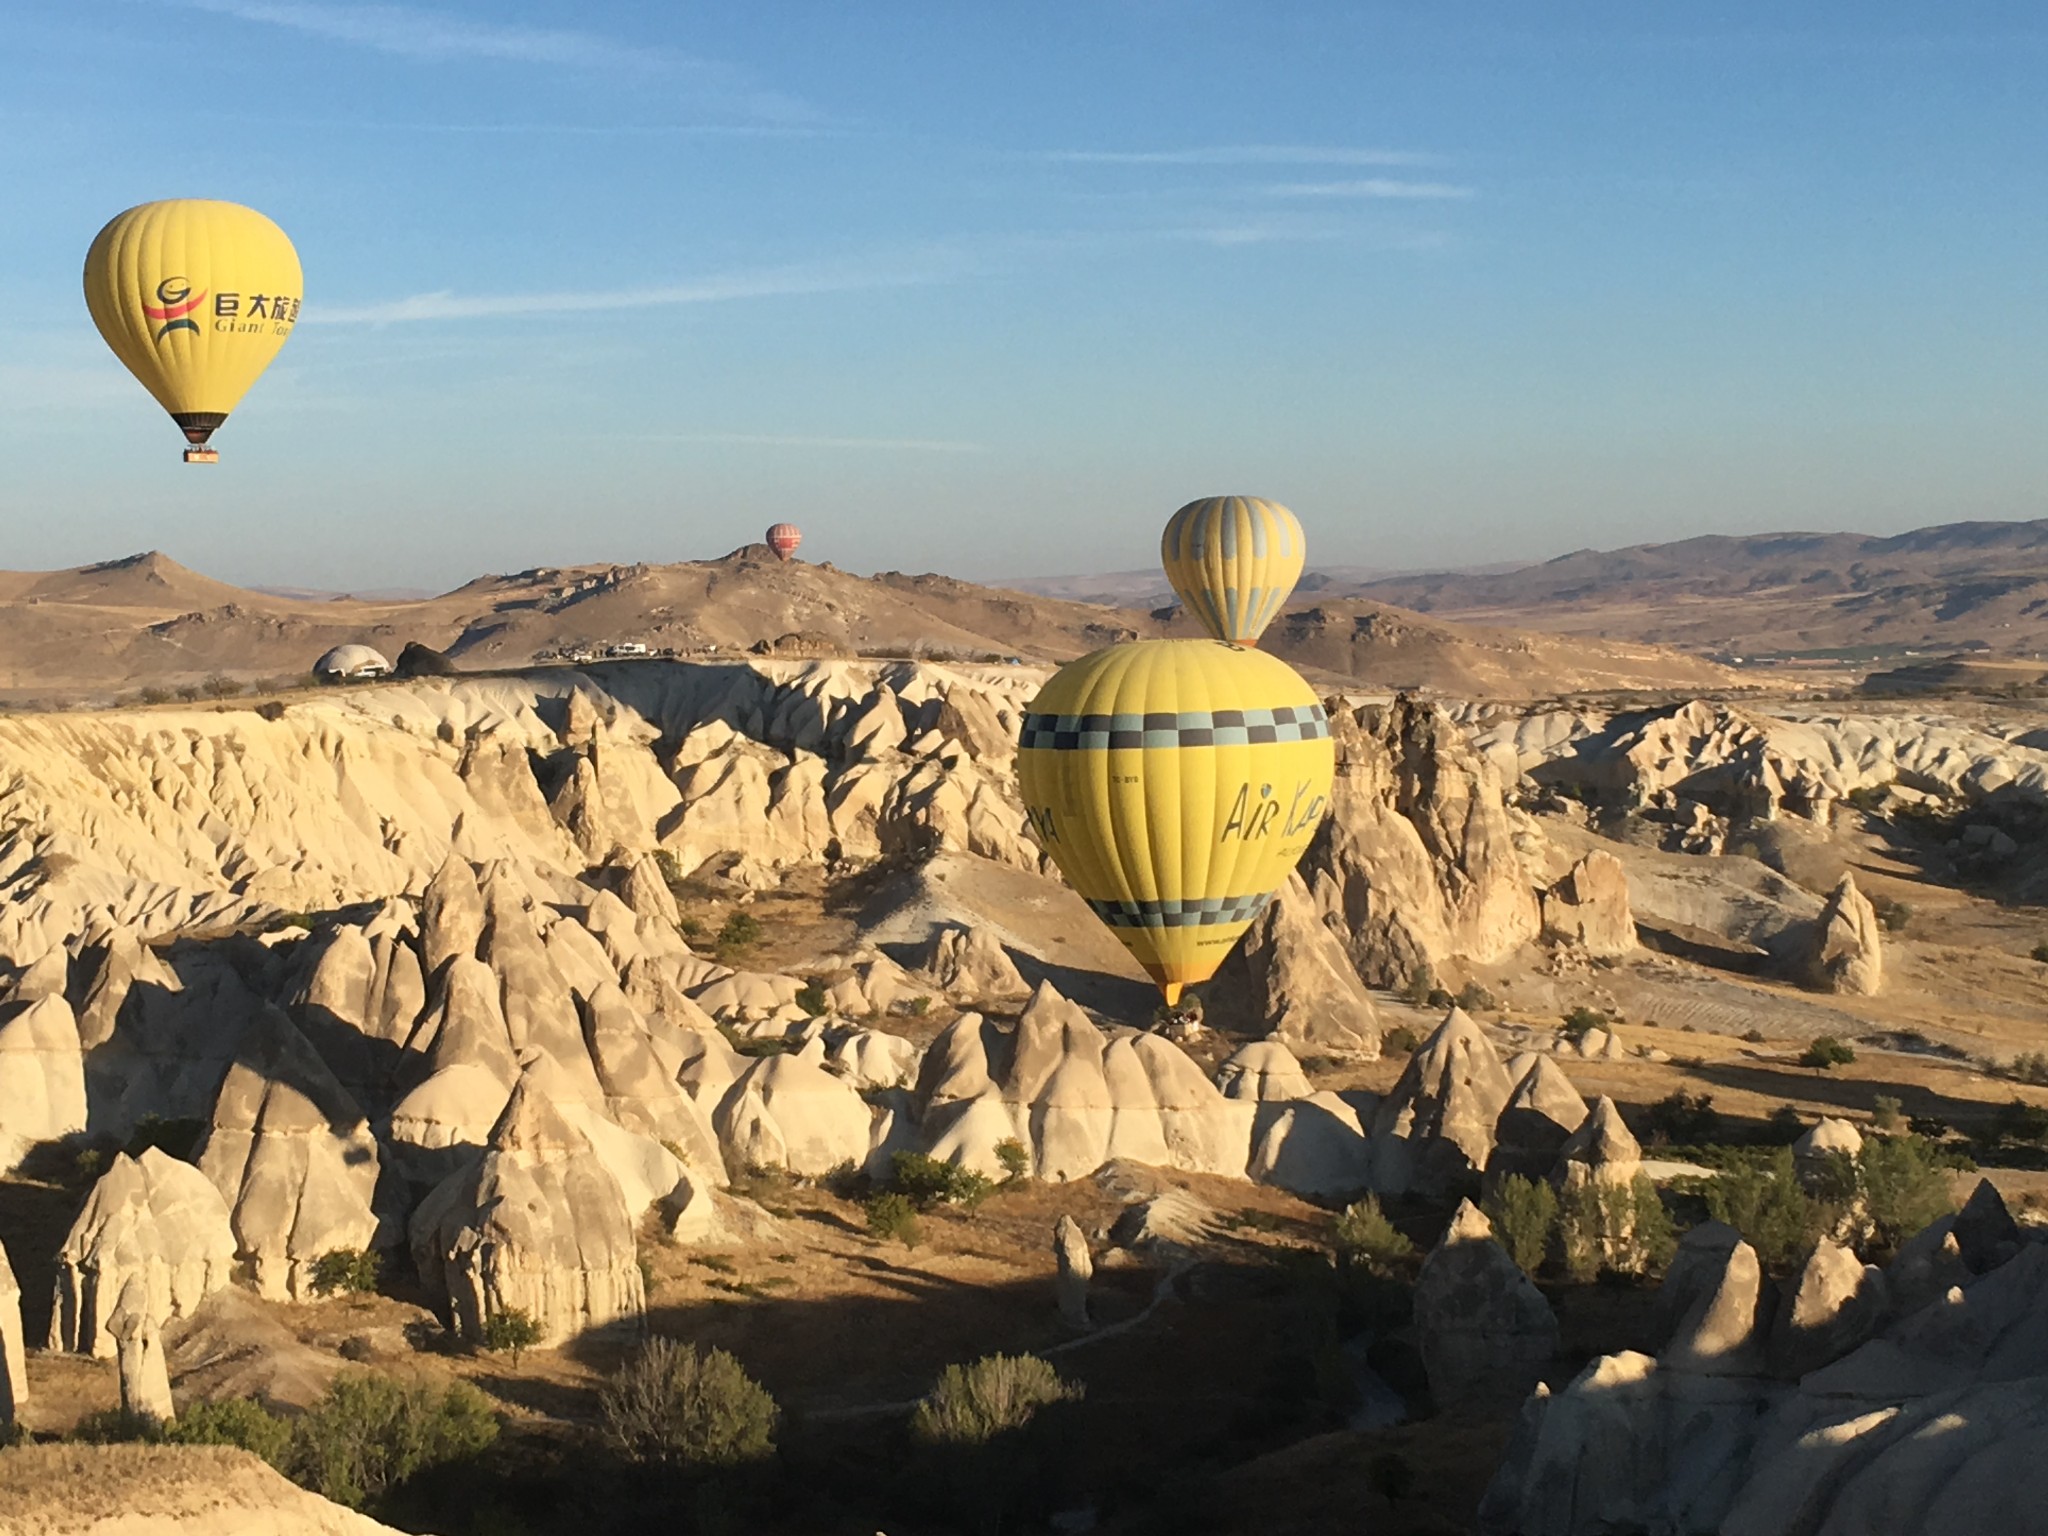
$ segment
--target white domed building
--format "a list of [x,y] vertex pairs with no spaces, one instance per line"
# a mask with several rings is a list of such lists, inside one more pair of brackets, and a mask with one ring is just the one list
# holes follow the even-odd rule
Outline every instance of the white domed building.
[[392,663],[381,653],[366,645],[350,643],[335,647],[324,654],[314,663],[313,674],[323,682],[337,682],[377,678],[392,675]]

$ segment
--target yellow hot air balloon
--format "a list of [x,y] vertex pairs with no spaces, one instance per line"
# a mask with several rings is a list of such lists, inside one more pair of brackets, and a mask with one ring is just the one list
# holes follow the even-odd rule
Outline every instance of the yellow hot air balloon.
[[1283,662],[1262,653],[1209,640],[1164,640],[1117,645],[1079,659],[1054,674],[1028,708],[1020,738],[1019,783],[1031,825],[1068,880],[1158,984],[1171,1007],[1184,987],[1208,979],[1303,855],[1328,806],[1335,759],[1326,714],[1308,684]]
[[1190,613],[1217,639],[1252,646],[1291,593],[1303,570],[1306,541],[1299,521],[1286,507],[1259,498],[1231,496],[1201,499],[1185,505],[1169,520],[1162,538],[1162,559],[1168,579]]
[[96,236],[85,259],[84,292],[92,318],[109,347],[175,420],[189,443],[187,462],[212,462],[218,455],[205,444],[287,340],[298,317],[303,291],[301,266],[292,244],[275,223],[253,209],[222,201],[179,199],[142,204],[117,216]]

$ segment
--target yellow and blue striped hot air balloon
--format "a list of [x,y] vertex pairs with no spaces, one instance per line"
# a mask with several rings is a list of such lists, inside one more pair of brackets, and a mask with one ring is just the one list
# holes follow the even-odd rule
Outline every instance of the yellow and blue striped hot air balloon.
[[1210,640],[1160,640],[1117,645],[1084,657],[1057,671],[1029,706],[1020,737],[1019,780],[1030,824],[1069,882],[1139,961],[1173,1006],[1185,986],[1208,979],[1306,851],[1328,805],[1335,762],[1327,717],[1310,686],[1284,662],[1256,651]]
[[1171,585],[1186,607],[1217,640],[1252,646],[1291,594],[1305,563],[1305,537],[1297,517],[1284,506],[1255,497],[1226,496],[1196,500],[1179,509],[1168,522],[1162,538],[1162,562]]

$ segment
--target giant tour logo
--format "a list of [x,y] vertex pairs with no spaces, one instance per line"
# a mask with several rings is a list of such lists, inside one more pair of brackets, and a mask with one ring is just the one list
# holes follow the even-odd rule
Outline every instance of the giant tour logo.
[[182,330],[198,334],[201,328],[191,316],[203,303],[206,297],[205,290],[193,295],[189,282],[184,277],[167,277],[157,284],[155,292],[158,308],[145,304],[142,309],[148,318],[159,323],[154,339],[159,343],[171,333]]

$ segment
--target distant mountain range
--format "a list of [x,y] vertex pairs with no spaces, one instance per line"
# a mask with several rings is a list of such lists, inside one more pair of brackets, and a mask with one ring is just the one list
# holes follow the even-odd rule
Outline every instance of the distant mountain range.
[[1583,550],[1518,569],[1378,577],[1324,591],[1383,601],[1440,619],[1640,640],[1749,657],[1828,653],[1864,660],[1927,650],[1977,650],[2025,658],[2048,653],[2048,519],[2024,522],[1961,522],[1890,536],[1830,532],[1706,537],[1605,551]]

